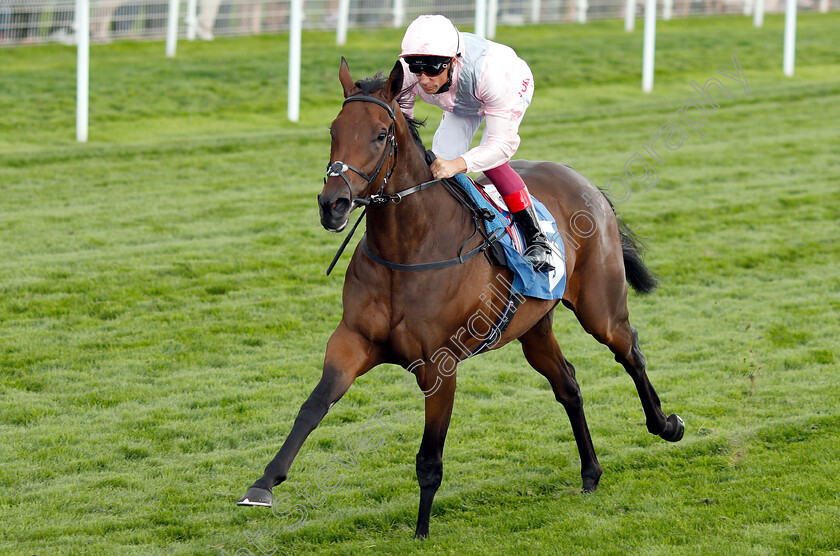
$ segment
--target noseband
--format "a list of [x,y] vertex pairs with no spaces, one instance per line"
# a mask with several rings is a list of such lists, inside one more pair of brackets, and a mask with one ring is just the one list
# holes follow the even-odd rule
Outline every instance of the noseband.
[[[395,169],[398,150],[395,135],[395,116],[394,111],[390,105],[372,96],[351,96],[344,101],[343,105],[356,101],[375,103],[385,109],[392,121],[388,131],[385,149],[375,170],[370,175],[355,167],[341,161],[332,162],[327,165],[327,177],[341,177],[347,186],[352,200],[356,204],[360,205],[381,204],[392,200],[392,196],[382,195],[388,180]],[[366,192],[386,164],[386,160],[390,161],[377,193],[366,197],[353,199],[353,192],[352,187],[345,173],[347,170],[351,170],[367,181]]]

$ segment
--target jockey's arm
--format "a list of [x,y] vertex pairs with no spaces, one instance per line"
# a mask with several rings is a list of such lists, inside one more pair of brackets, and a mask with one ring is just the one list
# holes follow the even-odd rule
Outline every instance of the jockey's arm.
[[479,172],[494,168],[510,160],[519,147],[520,139],[518,134],[519,122],[522,116],[522,102],[520,93],[512,88],[512,82],[508,71],[493,71],[486,66],[477,87],[476,95],[481,101],[485,119],[486,140],[480,145],[470,150],[463,156],[468,172]]
[[485,124],[487,131],[487,138],[486,142],[474,148],[455,160],[438,159],[432,164],[431,168],[435,178],[444,178],[451,177],[458,173],[473,172],[480,172],[497,167],[509,161],[518,148],[520,141],[518,134],[518,122],[506,116],[498,116],[487,114],[485,118]]
[[487,138],[484,143],[470,150],[462,156],[466,164],[466,172],[479,172],[494,168],[510,160],[520,144],[520,138],[518,134],[518,117],[512,114],[508,115],[494,115],[486,112],[485,123]]

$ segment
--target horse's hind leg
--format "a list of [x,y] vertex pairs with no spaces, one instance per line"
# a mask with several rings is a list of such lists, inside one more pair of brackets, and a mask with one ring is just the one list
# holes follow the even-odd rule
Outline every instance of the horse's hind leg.
[[271,506],[273,501],[272,488],[286,479],[288,471],[293,461],[309,434],[317,427],[332,405],[340,399],[349,388],[354,380],[380,362],[377,350],[365,339],[342,323],[334,333],[328,342],[322,378],[308,398],[302,405],[290,433],[274,458],[266,467],[263,475],[253,484],[239,501],[238,505],[263,506]]
[[661,408],[660,400],[646,374],[646,360],[639,347],[637,331],[629,323],[629,314],[626,303],[627,287],[623,273],[616,273],[612,280],[604,280],[600,285],[596,279],[588,281],[573,306],[573,310],[585,330],[603,344],[607,345],[634,381],[646,416],[646,424],[649,431],[668,441],[677,442],[684,436],[684,424],[681,418],[674,414],[666,417]]
[[602,471],[596,456],[584,414],[582,396],[575,375],[575,370],[571,363],[563,356],[552,330],[553,309],[520,339],[526,359],[537,371],[547,378],[555,395],[556,400],[562,404],[569,417],[581,460],[581,473],[584,491],[592,491],[596,490]]

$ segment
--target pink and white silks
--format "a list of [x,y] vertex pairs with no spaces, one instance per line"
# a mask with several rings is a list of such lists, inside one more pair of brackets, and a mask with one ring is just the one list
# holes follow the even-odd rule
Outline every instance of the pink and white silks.
[[[452,84],[448,91],[440,94],[427,94],[420,87],[417,76],[410,72],[406,63],[402,60],[404,76],[403,89],[413,94],[407,94],[403,110],[413,118],[415,96],[444,110],[441,121],[434,136],[432,149],[439,157],[450,160],[462,157],[466,163],[468,172],[484,172],[497,188],[511,211],[516,212],[530,206],[531,201],[524,183],[508,163],[520,145],[518,130],[525,113],[533,98],[534,82],[530,68],[511,48],[468,33],[460,33],[463,55],[457,58],[452,74]],[[470,150],[470,144],[481,122],[485,123],[483,134],[479,145]]]

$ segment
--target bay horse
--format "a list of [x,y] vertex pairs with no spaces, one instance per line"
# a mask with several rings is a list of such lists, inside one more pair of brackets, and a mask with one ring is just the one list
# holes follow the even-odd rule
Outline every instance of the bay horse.
[[[239,501],[240,505],[272,506],[272,488],[283,482],[304,441],[357,378],[379,364],[392,363],[412,371],[425,399],[425,427],[415,465],[421,494],[415,538],[427,538],[432,502],[442,480],[442,454],[453,405],[456,383],[452,357],[435,357],[444,348],[457,357],[455,366],[481,344],[481,339],[456,333],[478,312],[501,314],[509,300],[510,271],[478,255],[460,263],[459,247],[476,229],[469,212],[444,187],[436,187],[415,128],[399,107],[404,72],[398,61],[387,79],[381,76],[355,82],[343,57],[338,75],[346,101],[330,128],[331,148],[327,177],[318,198],[321,224],[329,231],[343,231],[354,207],[367,204],[366,234],[355,250],[346,272],[343,293],[343,317],[327,344],[322,377],[300,410],[289,435],[262,475]],[[648,431],[674,443],[682,438],[685,424],[676,414],[664,415],[656,392],[648,380],[636,330],[630,325],[627,304],[628,283],[643,294],[654,290],[657,281],[640,259],[640,247],[629,230],[618,218],[606,196],[582,175],[563,164],[523,161],[511,163],[534,195],[551,211],[566,242],[565,260],[567,283],[561,302],[573,312],[585,330],[608,347],[634,380],[645,414]],[[548,380],[556,398],[568,415],[580,456],[583,492],[596,491],[602,472],[594,450],[573,365],[564,357],[552,330],[554,310],[558,302],[526,297],[492,350],[519,339],[527,362]],[[418,271],[385,267],[381,261],[404,265],[451,261],[440,269]],[[594,225],[582,231],[573,218],[585,210]],[[479,246],[481,238],[475,237],[466,248]]]

